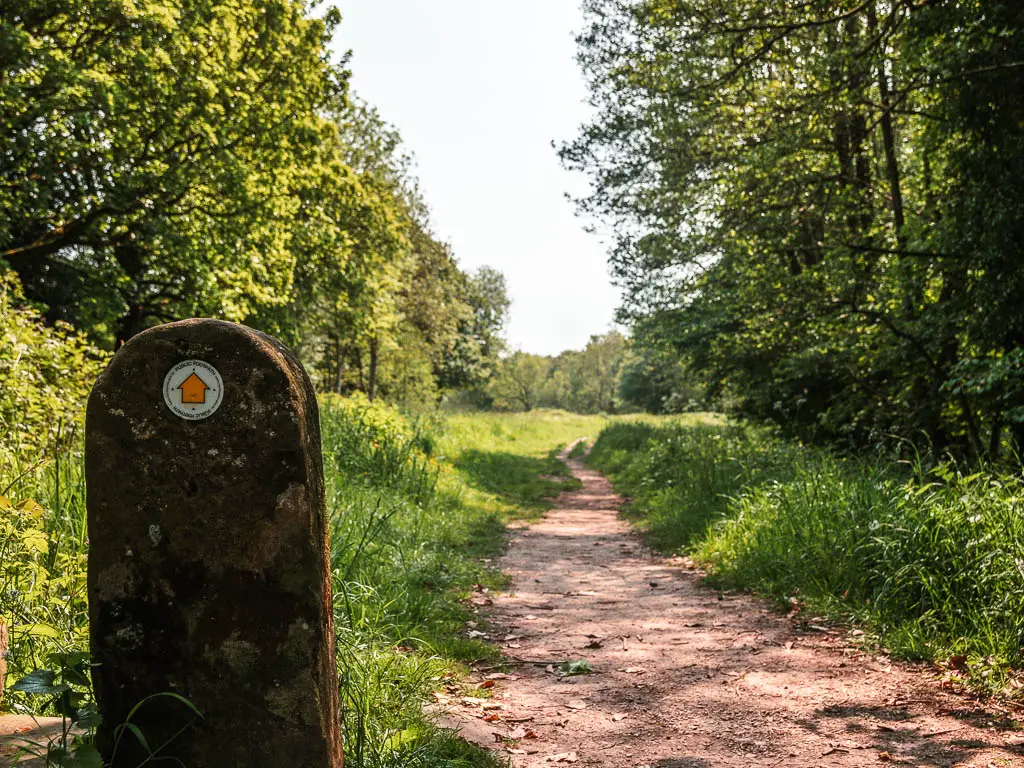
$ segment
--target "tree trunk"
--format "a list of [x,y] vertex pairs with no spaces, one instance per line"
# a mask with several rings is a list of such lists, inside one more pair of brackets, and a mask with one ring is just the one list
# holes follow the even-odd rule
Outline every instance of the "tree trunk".
[[344,365],[344,361],[340,339],[335,337],[334,343],[335,365],[335,380],[333,389],[337,394],[342,395],[342,390]]
[[369,349],[370,355],[368,379],[367,393],[369,400],[373,401],[376,396],[378,372],[379,354],[379,342],[375,335],[370,342]]
[[[878,62],[877,79],[882,111],[880,123],[886,167],[886,174],[890,192],[891,204],[896,241],[900,250],[906,250],[906,239],[903,232],[904,224],[904,206],[900,183],[900,173],[895,145],[894,129],[891,113],[892,101],[886,65],[885,46],[884,41],[879,42],[881,49]],[[874,4],[869,2],[867,11],[869,28],[872,34],[877,30],[877,19]]]
[[358,390],[366,392],[365,381],[364,368],[363,364],[362,351],[358,344],[353,346],[352,354],[352,358],[355,364],[358,376]]
[[141,304],[135,304],[130,306],[127,312],[119,321],[116,336],[115,350],[118,349],[134,336],[144,330],[144,322],[147,316],[143,307]]
[[997,460],[1001,457],[1003,421],[1001,413],[998,413],[993,416],[989,438],[988,455],[988,459]]

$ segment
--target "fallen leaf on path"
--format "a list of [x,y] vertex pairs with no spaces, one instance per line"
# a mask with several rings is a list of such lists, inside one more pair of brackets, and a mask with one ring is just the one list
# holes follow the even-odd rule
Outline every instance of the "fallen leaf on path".
[[559,665],[558,670],[561,675],[566,677],[571,676],[591,674],[594,670],[590,663],[584,659],[566,661]]
[[577,763],[578,757],[576,752],[567,752],[565,753],[561,753],[549,756],[545,758],[545,762],[562,763]]
[[621,713],[615,713],[612,715],[612,719],[614,722],[618,722],[622,720],[628,716],[628,713],[624,713],[620,712]]
[[643,667],[627,667],[619,670],[627,674],[645,674],[649,671]]
[[484,638],[488,637],[488,633],[477,630],[472,630],[468,632],[468,637],[471,639],[480,638]]
[[527,754],[526,750],[518,748],[509,747],[507,750],[508,753],[516,755],[523,755]]
[[500,714],[493,713],[483,715],[482,719],[487,722],[496,722],[501,720]]
[[581,700],[575,699],[569,701],[566,705],[567,708],[575,710],[581,710],[587,708],[587,703]]
[[493,679],[486,679],[485,681],[479,684],[478,688],[482,689],[486,689],[493,688],[496,684]]

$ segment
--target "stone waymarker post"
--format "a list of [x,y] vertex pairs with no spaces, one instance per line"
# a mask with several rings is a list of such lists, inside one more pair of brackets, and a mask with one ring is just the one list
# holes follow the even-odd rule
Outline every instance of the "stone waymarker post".
[[[115,768],[137,767],[152,749],[191,768],[342,768],[331,588],[318,413],[310,381],[294,356],[276,340],[243,326],[212,320],[187,320],[150,329],[126,343],[99,378],[87,403],[86,470],[90,553],[88,574],[94,687],[103,721],[97,735],[99,749]],[[144,699],[129,721],[145,735],[145,747],[130,728],[117,729]],[[203,714],[201,718],[174,696],[153,696],[169,692],[186,698]]]

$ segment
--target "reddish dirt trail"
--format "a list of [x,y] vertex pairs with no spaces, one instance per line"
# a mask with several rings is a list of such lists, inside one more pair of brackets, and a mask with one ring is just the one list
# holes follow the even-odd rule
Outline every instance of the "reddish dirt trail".
[[[514,768],[531,768],[573,762],[588,766],[670,768],[704,768],[723,766],[867,766],[893,764],[920,766],[1024,766],[1024,737],[995,723],[967,699],[942,692],[920,671],[860,653],[839,636],[819,631],[802,632],[764,603],[746,596],[719,596],[678,563],[651,556],[617,516],[620,501],[605,478],[572,460],[568,463],[584,488],[562,496],[541,522],[517,530],[500,565],[513,579],[511,591],[484,609],[490,636],[507,654],[513,679],[496,679],[489,704],[468,698],[454,706],[452,721],[466,738],[509,754]],[[563,678],[556,674],[560,662],[586,658],[595,673]],[[499,741],[526,732],[536,736]]]

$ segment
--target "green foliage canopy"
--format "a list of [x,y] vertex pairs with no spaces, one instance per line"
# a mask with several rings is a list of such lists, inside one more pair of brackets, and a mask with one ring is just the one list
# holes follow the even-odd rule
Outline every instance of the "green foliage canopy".
[[1014,445],[1021,446],[1023,389],[1013,361],[1024,340],[1020,250],[1024,202],[1018,181],[1024,166],[1024,106],[1014,85],[1024,62],[1024,17],[1014,5],[970,0],[953,3],[848,0],[791,5],[752,0],[705,0],[682,4],[665,0],[586,0],[587,27],[579,38],[579,58],[589,82],[596,119],[560,151],[566,165],[591,173],[594,193],[579,201],[582,211],[610,223],[616,235],[610,262],[625,291],[623,320],[647,324],[717,391],[735,393],[748,413],[771,419],[804,436],[872,446],[892,435],[925,437],[937,450],[970,455],[999,454],[1009,424]]
[[28,300],[43,310],[46,323],[69,322],[101,346],[114,348],[152,324],[203,314],[243,322],[278,335],[299,350],[325,390],[358,390],[406,401],[432,402],[448,389],[483,382],[494,369],[507,300],[502,282],[495,317],[478,317],[489,300],[430,231],[427,212],[398,133],[373,108],[349,96],[345,60],[332,62],[328,42],[341,17],[334,11],[318,14],[309,0],[88,0],[0,0],[0,258],[15,270]]

